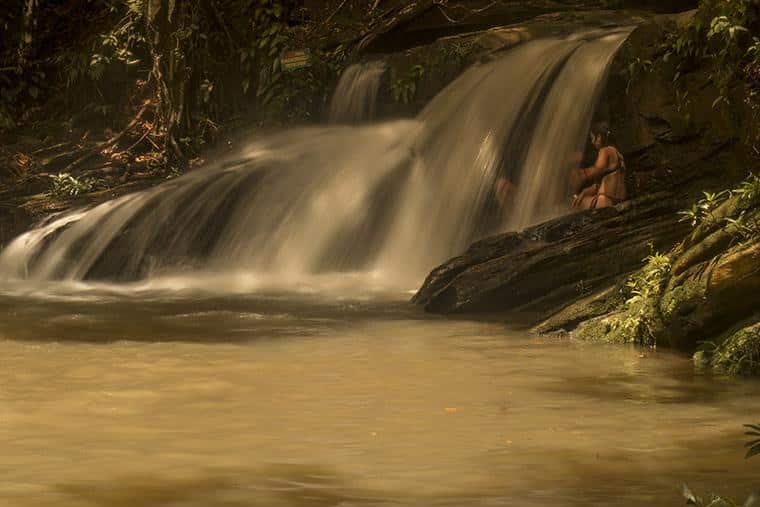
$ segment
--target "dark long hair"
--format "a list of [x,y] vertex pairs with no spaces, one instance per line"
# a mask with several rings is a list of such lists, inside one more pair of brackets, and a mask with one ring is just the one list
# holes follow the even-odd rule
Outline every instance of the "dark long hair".
[[615,141],[615,137],[609,124],[605,121],[600,121],[593,124],[591,130],[592,135],[596,136],[599,135],[601,136],[603,146],[608,146],[613,145]]

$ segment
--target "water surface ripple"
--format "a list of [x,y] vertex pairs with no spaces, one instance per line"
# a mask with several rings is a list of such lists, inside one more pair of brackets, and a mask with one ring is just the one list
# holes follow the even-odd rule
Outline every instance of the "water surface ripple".
[[700,492],[716,491],[743,499],[755,487],[759,463],[742,460],[742,424],[757,419],[760,409],[757,382],[736,379],[706,378],[695,374],[688,358],[674,354],[536,338],[502,324],[432,318],[401,301],[336,299],[304,294],[285,296],[139,298],[118,297],[77,300],[0,296],[0,504],[15,507],[323,506],[680,505],[679,488],[684,481]]

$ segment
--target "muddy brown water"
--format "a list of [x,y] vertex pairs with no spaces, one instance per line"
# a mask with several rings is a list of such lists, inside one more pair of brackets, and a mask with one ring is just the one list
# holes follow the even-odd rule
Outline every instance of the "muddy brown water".
[[0,297],[0,505],[12,507],[326,506],[683,505],[679,490],[684,481],[699,493],[720,492],[742,500],[759,485],[760,460],[743,460],[743,423],[760,420],[760,383],[744,379],[710,378],[695,373],[689,358],[677,354],[533,337],[506,324],[434,318],[403,302],[404,294],[357,300],[316,294],[223,297],[153,294],[49,298],[31,294]]

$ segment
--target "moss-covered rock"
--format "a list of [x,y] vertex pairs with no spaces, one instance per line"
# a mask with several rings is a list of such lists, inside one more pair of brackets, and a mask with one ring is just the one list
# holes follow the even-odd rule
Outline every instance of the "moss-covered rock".
[[716,371],[733,375],[742,374],[760,375],[760,317],[754,317],[754,322],[748,325],[744,325],[725,333],[714,342],[705,343],[694,355],[695,363],[700,367],[707,367]]
[[535,332],[544,335],[555,333],[563,334],[567,328],[600,316],[606,315],[618,308],[624,301],[623,293],[619,284],[615,283],[611,287],[582,298],[577,303],[567,306],[534,328]]
[[[625,283],[567,307],[536,328],[538,332],[572,332],[576,338],[606,343],[632,343],[645,346],[663,345],[691,351],[697,350],[694,361],[701,366],[732,374],[741,373],[760,373],[760,337],[757,311],[760,298],[760,212],[759,200],[760,179],[752,176],[730,194],[724,202],[713,209],[709,207],[689,235],[666,255],[651,255],[644,267],[630,276]],[[736,322],[744,322],[737,329]]]
[[[605,343],[647,345],[651,344],[650,335],[644,317],[635,312],[624,309],[600,316],[580,324],[573,335],[577,338],[588,341]],[[643,306],[638,310],[644,310]]]

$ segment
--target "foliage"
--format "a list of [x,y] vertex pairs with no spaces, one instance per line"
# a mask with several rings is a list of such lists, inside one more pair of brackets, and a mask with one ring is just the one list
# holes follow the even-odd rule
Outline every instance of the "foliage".
[[732,226],[731,232],[735,234],[744,241],[760,236],[760,223],[755,213],[746,212],[760,204],[760,177],[750,173],[749,177],[739,184],[736,188],[715,193],[703,192],[703,198],[696,202],[689,208],[678,212],[681,217],[681,221],[689,221],[692,227],[697,227],[709,220],[716,221],[713,213],[717,207],[730,198],[736,197],[739,201],[739,212],[722,219],[726,224]]
[[756,205],[760,203],[760,177],[752,173],[750,173],[749,177],[745,180],[735,189],[731,192],[740,196],[743,207],[748,208]]
[[[682,493],[687,505],[693,505],[699,507],[738,507],[741,505],[730,498],[712,494],[708,501],[694,494],[686,484],[682,484]],[[754,438],[745,444],[747,451],[744,459],[749,459],[756,455],[760,454],[760,425],[752,424],[746,424],[743,426],[749,430],[744,434]],[[757,494],[752,494],[742,505],[745,507],[749,507],[757,504],[760,499]]]
[[270,0],[257,0],[252,3],[253,16],[251,24],[251,28],[254,34],[250,41],[238,50],[243,77],[241,84],[243,94],[247,93],[253,83],[257,96],[264,105],[271,102],[277,92],[282,90],[282,80],[283,72],[280,57],[287,45],[283,15],[284,11],[281,2]]
[[[63,113],[73,117],[86,117],[82,113],[106,108],[113,112],[133,111],[148,100],[151,104],[154,139],[165,139],[161,150],[177,163],[191,158],[200,146],[217,135],[217,126],[230,118],[250,113],[259,117],[270,115],[269,110],[287,107],[315,88],[315,73],[303,73],[303,83],[286,77],[281,64],[282,54],[294,45],[293,31],[289,25],[294,3],[290,0],[90,0],[86,12],[76,3],[35,2],[35,16],[45,22],[29,34],[39,51],[29,56],[27,68],[0,70],[0,128],[16,126],[30,104],[58,98],[71,110]],[[74,37],[57,36],[56,23],[61,24],[65,18],[67,27],[83,26]],[[22,20],[0,13],[0,24],[20,24]],[[10,59],[17,51],[0,50],[0,58]]]
[[460,65],[465,63],[470,56],[478,47],[474,38],[470,37],[468,38],[461,38],[451,41],[446,48],[446,57],[454,60]]
[[610,322],[611,326],[616,329],[625,342],[633,342],[638,344],[656,346],[656,340],[652,328],[652,319],[657,317],[653,312],[657,307],[658,300],[671,269],[672,262],[670,257],[653,251],[650,255],[643,259],[644,267],[629,277],[621,291],[624,299],[625,312],[620,318]]
[[654,62],[651,60],[642,60],[639,56],[636,59],[631,61],[626,68],[625,72],[627,76],[626,93],[628,94],[635,79],[644,72],[651,72],[654,67]]
[[730,190],[720,192],[715,193],[703,192],[703,198],[693,204],[691,208],[679,211],[678,214],[682,216],[681,221],[689,221],[693,228],[703,223],[705,220],[713,218],[712,212],[723,202],[732,195]]
[[741,242],[745,242],[751,240],[760,236],[760,221],[758,221],[757,217],[747,215],[746,211],[742,211],[736,218],[729,217],[724,220],[731,228],[730,232],[736,236]]
[[670,271],[671,267],[671,259],[666,255],[661,254],[655,251],[643,260],[646,266],[630,277],[626,284],[628,298],[625,305],[630,306],[649,299],[659,293],[663,282]]
[[98,181],[92,178],[88,178],[78,179],[68,173],[59,173],[58,175],[50,175],[52,182],[51,192],[57,197],[62,198],[69,198],[74,197],[91,192],[99,185]]
[[111,0],[108,4],[109,13],[119,15],[119,21],[106,33],[98,35],[93,46],[87,73],[93,80],[99,80],[109,66],[119,64],[129,66],[134,66],[141,63],[141,55],[146,55],[147,45],[145,29],[147,4],[147,0],[127,0],[123,2],[118,2]]
[[[732,101],[731,90],[741,78],[751,83],[756,80],[760,75],[753,76],[752,68],[760,72],[760,40],[754,33],[760,20],[755,0],[702,0],[696,13],[691,20],[679,29],[668,34],[660,49],[660,61],[664,63],[673,62],[675,66],[675,74],[673,80],[675,90],[681,94],[687,93],[681,89],[680,81],[682,76],[698,65],[705,65],[709,70],[709,80],[716,86],[718,93],[713,103],[714,108],[723,108],[728,111]],[[757,93],[750,85],[749,104]],[[756,110],[760,119],[760,104]]]
[[425,74],[425,68],[421,65],[418,64],[411,67],[407,73],[395,81],[391,83],[391,89],[394,99],[397,103],[410,104],[416,95],[419,82]]
[[44,71],[37,67],[26,70],[13,69],[7,72],[0,71],[0,131],[12,128],[18,123],[14,118],[18,117],[23,110],[22,104],[37,100],[44,85],[46,75]]
[[[711,496],[707,501],[695,495],[685,483],[682,488],[682,493],[687,505],[693,505],[699,507],[738,507],[741,505],[729,498],[713,494]],[[747,505],[749,505],[748,501]]]
[[744,459],[748,459],[759,454],[760,454],[760,425],[750,424],[743,425],[749,430],[744,434],[748,436],[753,437],[753,439],[745,444],[747,451]]
[[710,364],[717,370],[732,375],[757,375],[760,371],[760,326],[756,323],[737,330],[733,329],[718,338],[717,343],[709,342],[703,344],[702,348],[703,356],[709,358]]

